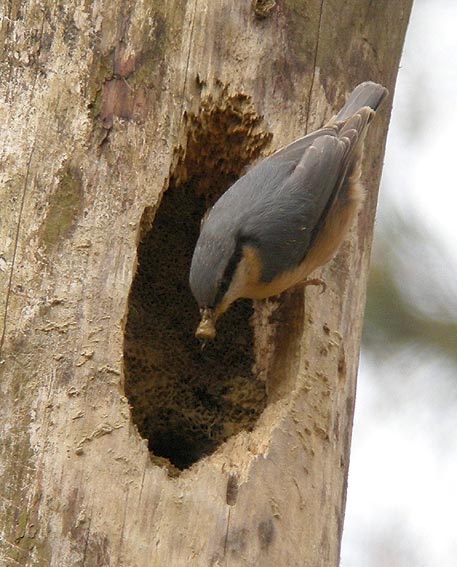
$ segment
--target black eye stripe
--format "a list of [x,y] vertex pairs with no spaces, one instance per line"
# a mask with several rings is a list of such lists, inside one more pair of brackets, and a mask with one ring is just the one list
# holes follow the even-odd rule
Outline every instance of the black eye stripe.
[[239,236],[237,239],[235,249],[226,267],[223,275],[218,287],[218,291],[216,295],[215,305],[218,305],[222,300],[230,286],[232,280],[237,267],[242,258],[244,246],[249,243],[256,244],[255,239],[243,236]]
[[242,255],[242,250],[243,244],[242,240],[238,239],[233,253],[226,267],[221,280],[219,284],[218,289],[215,300],[215,305],[217,305],[221,302],[227,291],[229,287],[231,282],[237,266],[241,259]]

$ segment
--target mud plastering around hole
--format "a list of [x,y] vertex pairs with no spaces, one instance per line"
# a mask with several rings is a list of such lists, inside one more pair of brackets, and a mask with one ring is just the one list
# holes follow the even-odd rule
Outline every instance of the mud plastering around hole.
[[175,472],[187,468],[202,457],[210,454],[229,437],[243,430],[251,430],[266,404],[265,381],[254,375],[254,338],[251,324],[252,306],[250,301],[239,301],[218,321],[218,338],[203,350],[194,335],[199,319],[199,309],[190,291],[188,277],[192,254],[199,232],[201,219],[207,209],[243,172],[245,166],[255,161],[272,136],[262,129],[262,123],[245,94],[229,96],[224,88],[216,98],[209,96],[202,101],[200,111],[195,115],[186,116],[187,138],[186,147],[179,150],[168,188],[155,215],[148,207],[142,218],[142,233],[138,251],[138,268],[131,288],[125,336],[125,387],[132,409],[132,417],[142,437],[147,439],[153,461],[168,464],[170,472]]

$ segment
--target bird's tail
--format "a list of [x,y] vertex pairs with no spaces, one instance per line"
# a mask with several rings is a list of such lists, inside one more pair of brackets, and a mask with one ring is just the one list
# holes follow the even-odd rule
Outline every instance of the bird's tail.
[[381,85],[373,82],[365,82],[360,84],[353,90],[346,103],[337,115],[334,120],[338,122],[345,120],[354,114],[363,107],[369,107],[375,112],[388,93],[387,89]]

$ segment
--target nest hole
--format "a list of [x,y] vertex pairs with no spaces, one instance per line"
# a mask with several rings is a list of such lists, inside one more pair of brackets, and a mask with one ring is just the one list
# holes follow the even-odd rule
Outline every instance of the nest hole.
[[170,472],[182,470],[215,451],[225,440],[243,430],[251,430],[266,405],[265,381],[257,377],[253,371],[255,359],[251,301],[240,300],[219,320],[217,338],[203,349],[194,334],[199,318],[199,310],[189,288],[188,277],[193,250],[198,237],[201,219],[208,207],[242,174],[244,167],[256,159],[272,137],[262,129],[262,121],[245,95],[228,96],[223,88],[216,101],[211,97],[204,98],[198,114],[186,116],[187,140],[185,149],[180,149],[167,189],[157,210],[146,208],[141,223],[141,237],[138,249],[138,268],[131,287],[125,334],[125,389],[131,406],[132,418],[143,438],[147,439],[153,461],[168,465]]

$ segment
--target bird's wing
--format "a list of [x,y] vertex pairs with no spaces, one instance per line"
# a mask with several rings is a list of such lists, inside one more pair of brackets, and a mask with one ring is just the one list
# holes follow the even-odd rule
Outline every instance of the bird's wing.
[[346,147],[337,182],[331,195],[314,230],[312,242],[324,223],[331,208],[338,204],[343,206],[350,197],[348,194],[352,183],[357,183],[360,172],[360,167],[353,179],[354,167],[360,166],[362,157],[364,140],[367,128],[375,112],[369,107],[361,108],[344,122],[340,124],[341,129],[339,130],[338,139],[344,143]]
[[284,147],[279,149],[268,157],[266,161],[273,163],[284,160],[293,162],[297,165],[302,158],[306,149],[312,145],[315,140],[323,135],[329,134],[330,135],[335,135],[337,131],[337,127],[333,125],[334,126],[324,127],[305,136],[296,140]]
[[[316,233],[332,203],[340,197],[341,189],[344,185],[344,179],[351,166],[353,156],[368,120],[355,116],[342,123],[338,124],[331,128],[325,128],[316,133],[310,144],[306,143],[303,151],[303,139],[297,141],[283,149],[281,156],[274,154],[259,167],[265,170],[256,172],[254,168],[251,172],[254,178],[250,182],[256,185],[256,179],[264,185],[259,193],[259,199],[243,223],[243,230],[240,236],[244,241],[256,247],[261,257],[263,282],[270,282],[283,273],[296,267],[303,261]],[[281,158],[281,164],[287,163],[290,158],[287,176],[278,184],[277,178],[269,186],[267,171],[272,165],[274,170],[274,159],[276,155]],[[297,163],[296,157],[301,149],[302,153]],[[366,108],[367,114],[373,112]]]

